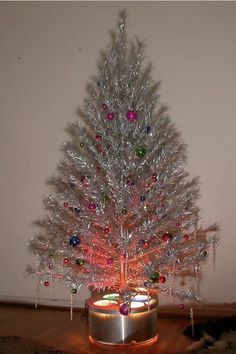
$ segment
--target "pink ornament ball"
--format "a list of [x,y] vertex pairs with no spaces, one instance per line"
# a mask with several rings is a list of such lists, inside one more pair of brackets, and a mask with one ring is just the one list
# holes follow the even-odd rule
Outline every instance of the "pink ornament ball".
[[138,116],[137,112],[133,110],[129,110],[126,114],[127,119],[132,122],[137,120]]
[[183,310],[185,307],[183,303],[179,304],[179,309]]
[[115,118],[115,113],[113,112],[109,112],[107,115],[107,119],[111,121],[112,120]]
[[121,304],[119,311],[123,316],[127,316],[129,314],[130,310],[130,308],[127,304],[123,303],[124,304]]

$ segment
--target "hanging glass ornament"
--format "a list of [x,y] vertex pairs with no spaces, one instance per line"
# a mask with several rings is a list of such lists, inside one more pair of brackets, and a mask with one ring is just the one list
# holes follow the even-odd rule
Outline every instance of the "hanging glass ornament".
[[152,127],[148,126],[145,128],[145,132],[147,135],[151,133],[151,128]]
[[104,102],[101,106],[102,110],[106,110],[108,107]]
[[138,146],[135,151],[136,155],[139,157],[144,157],[146,154],[146,147],[144,146]]
[[156,271],[155,271],[149,276],[151,277],[149,277],[152,282],[157,282],[159,278],[159,273]]
[[95,203],[93,202],[91,202],[88,206],[88,207],[91,212],[95,212],[96,211],[96,207],[97,207]]
[[108,117],[106,118],[110,121],[114,119],[115,117],[115,113],[113,112],[109,112],[106,117]]
[[167,231],[164,235],[163,233],[162,239],[161,237],[162,242],[168,242],[172,237],[173,236],[169,233]]
[[85,262],[84,259],[79,258],[75,260],[75,263],[80,266],[84,265]]
[[95,137],[98,142],[99,140],[99,142],[103,140],[102,136],[100,134],[96,134],[96,136]]
[[166,281],[166,277],[162,275],[160,276],[159,277],[158,282],[161,283],[165,283]]
[[105,234],[109,234],[111,232],[111,228],[109,226],[105,226],[104,231]]
[[152,179],[155,183],[157,180],[157,175],[158,174],[154,173],[152,175]]
[[114,261],[112,257],[108,257],[110,258],[107,258],[107,264],[109,265],[113,264]]
[[130,306],[128,304],[124,303],[122,304],[121,305],[119,309],[119,311],[122,315],[127,316],[130,312]]
[[127,119],[132,122],[137,120],[138,116],[137,112],[133,110],[129,110],[126,114]]
[[76,235],[74,235],[70,237],[70,241],[69,242],[71,246],[75,247],[79,245],[81,241],[80,240]]
[[74,207],[74,209],[75,213],[79,214],[81,211],[82,210],[78,207]]

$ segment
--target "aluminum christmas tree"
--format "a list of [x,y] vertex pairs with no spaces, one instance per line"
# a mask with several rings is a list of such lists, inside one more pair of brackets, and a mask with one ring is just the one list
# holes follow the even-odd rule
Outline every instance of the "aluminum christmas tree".
[[[214,234],[207,238],[208,231],[216,231],[216,226],[211,227],[207,230],[198,230],[199,214],[197,203],[199,195],[198,178],[191,179],[185,170],[186,148],[179,133],[169,118],[166,107],[159,102],[159,83],[154,83],[151,74],[151,65],[144,65],[144,43],[138,39],[128,42],[126,35],[125,12],[119,14],[118,30],[112,33],[110,43],[101,56],[98,66],[98,73],[89,86],[83,108],[78,111],[79,121],[69,126],[71,139],[62,146],[63,158],[58,165],[58,175],[50,180],[56,190],[44,200],[46,207],[49,211],[46,217],[37,222],[41,232],[29,241],[29,246],[36,257],[36,267],[27,267],[27,273],[36,277],[46,286],[51,286],[52,280],[57,279],[66,285],[75,294],[83,285],[98,290],[112,289],[119,292],[128,302],[132,295],[145,290],[155,293],[165,293],[177,299],[181,303],[186,299],[196,301],[200,298],[199,291],[200,265],[207,260],[209,246],[217,241]],[[196,278],[195,286],[189,289],[175,288],[175,277],[191,274]]]

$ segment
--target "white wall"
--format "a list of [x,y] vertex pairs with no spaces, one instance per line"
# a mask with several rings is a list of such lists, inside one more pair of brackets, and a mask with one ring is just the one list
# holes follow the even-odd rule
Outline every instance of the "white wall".
[[[42,195],[51,191],[45,182],[56,170],[56,166],[61,156],[59,146],[67,137],[65,131],[66,123],[75,120],[75,109],[82,103],[88,78],[96,71],[96,62],[99,50],[103,48],[109,40],[108,31],[115,26],[118,11],[125,7],[129,13],[129,36],[137,35],[148,40],[146,54],[155,66],[153,78],[162,80],[162,101],[169,104],[172,119],[182,133],[184,140],[188,145],[188,170],[195,175],[200,175],[202,197],[200,203],[203,224],[207,225],[217,220],[221,228],[221,242],[217,251],[216,272],[214,273],[211,259],[205,270],[202,282],[202,292],[207,302],[234,302],[236,293],[235,275],[236,263],[235,251],[236,209],[236,144],[235,140],[236,84],[236,3],[231,2],[0,2],[0,201],[0,235],[1,239],[0,256],[0,299],[25,299],[29,302],[34,295],[34,282],[24,277],[25,266],[32,260],[25,243],[35,232],[32,221],[45,214],[42,205]],[[55,291],[55,298],[68,299],[68,293],[63,287]],[[42,288],[41,297],[50,298],[50,291]],[[86,290],[80,294],[80,301],[88,295]]]

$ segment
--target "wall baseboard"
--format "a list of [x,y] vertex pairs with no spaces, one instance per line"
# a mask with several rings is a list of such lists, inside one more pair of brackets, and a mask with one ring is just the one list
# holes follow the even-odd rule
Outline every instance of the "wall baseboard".
[[[195,320],[203,318],[213,318],[231,316],[236,316],[236,302],[234,303],[210,303],[198,304],[193,306],[194,316]],[[158,310],[158,317],[190,317],[190,307],[188,304],[184,309],[180,309],[177,304],[174,305],[159,305]],[[5,296],[0,295],[0,304],[3,305],[34,307],[35,307],[36,302],[34,297]],[[70,307],[70,300],[53,298],[38,298],[37,304],[39,308],[48,308],[53,309],[68,310]],[[73,306],[75,311],[84,311],[85,307],[85,300],[76,300],[76,298],[73,302]]]
[[[213,318],[231,316],[236,316],[236,303],[205,303],[203,304],[197,304],[192,306],[195,320],[198,318]],[[158,312],[159,316],[164,317],[190,317],[190,311],[191,305],[186,305],[185,309],[179,309],[178,305],[160,305]]]
[[[61,299],[53,297],[54,298],[43,298],[39,297],[36,301],[36,298],[34,297],[6,296],[0,295],[0,303],[3,304],[15,305],[30,306],[36,307],[36,305],[39,307],[61,308],[69,308],[70,306],[70,298],[66,299]],[[76,300],[76,297],[73,301],[73,307],[76,308],[84,309],[85,307],[85,301],[81,300]]]

